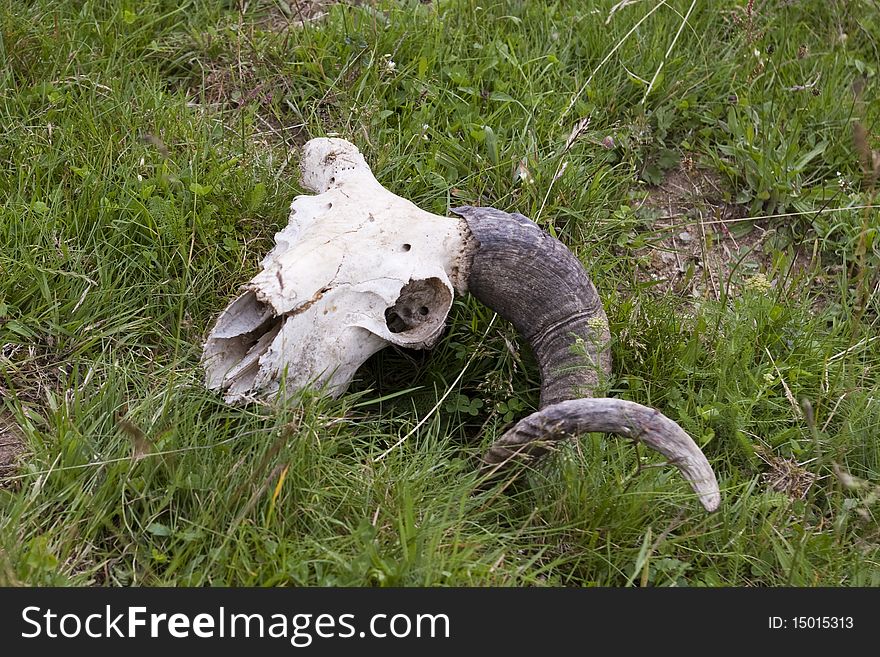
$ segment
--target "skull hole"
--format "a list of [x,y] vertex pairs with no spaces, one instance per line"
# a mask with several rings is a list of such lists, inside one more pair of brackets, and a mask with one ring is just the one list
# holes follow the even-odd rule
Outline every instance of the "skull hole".
[[387,327],[391,333],[417,332],[421,327],[433,331],[437,322],[445,321],[445,314],[451,301],[451,296],[449,290],[439,278],[426,278],[428,279],[412,280],[401,288],[399,296],[394,305],[386,309],[384,313]]
[[260,366],[259,360],[266,352],[281,329],[285,318],[277,316],[268,305],[258,300],[254,292],[250,291],[238,298],[222,316],[214,330],[214,337],[209,342],[209,358],[206,364],[206,371],[212,386],[235,391],[241,390],[246,391],[252,387]]

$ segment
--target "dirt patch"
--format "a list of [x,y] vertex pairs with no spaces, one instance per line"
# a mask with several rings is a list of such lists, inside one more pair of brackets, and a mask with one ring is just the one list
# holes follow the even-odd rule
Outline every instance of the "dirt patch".
[[[255,26],[278,33],[299,29],[306,25],[318,24],[330,14],[333,5],[363,6],[367,5],[373,9],[375,16],[384,18],[384,14],[375,9],[376,0],[269,0],[265,4],[263,17],[256,20]],[[429,4],[431,0],[419,0],[424,4]]]
[[305,24],[317,21],[325,17],[329,12],[332,5],[341,3],[353,5],[362,4],[362,0],[274,0],[268,7],[267,17],[263,24],[274,31],[282,31],[286,29],[301,27]]
[[[640,236],[649,245],[635,251],[641,262],[637,279],[642,283],[653,282],[657,291],[663,293],[672,292],[683,296],[719,298],[723,290],[735,291],[744,284],[768,289],[775,284],[771,241],[777,233],[768,219],[750,219],[744,206],[727,203],[718,177],[711,172],[688,165],[686,158],[681,166],[668,172],[660,185],[650,188],[634,209],[650,225],[650,232]],[[793,270],[806,271],[810,268],[812,254],[801,251],[796,254]]]
[[34,344],[26,345],[14,343],[0,344],[0,487],[17,486],[16,482],[3,481],[5,477],[14,476],[27,455],[28,449],[24,433],[12,414],[3,409],[2,399],[14,399],[16,404],[30,420],[38,424],[43,422],[39,413],[31,410],[45,408],[48,397],[64,398],[70,371],[66,362],[69,354],[56,348],[54,339],[48,336],[44,338],[35,338]]
[[0,381],[0,397],[14,394],[16,399],[24,406],[43,406],[49,393],[63,396],[70,368],[66,363],[69,353],[59,352],[54,345],[54,340],[48,338],[27,346],[14,343],[0,344],[0,372],[4,373]]
[[6,486],[2,478],[11,476],[16,473],[20,460],[26,449],[25,439],[20,429],[11,416],[5,413],[0,413],[0,487]]
[[286,79],[279,75],[268,78],[261,76],[252,63],[244,62],[233,65],[228,62],[202,62],[202,78],[191,85],[188,91],[191,106],[210,107],[215,111],[226,112],[229,118],[225,121],[230,127],[238,125],[238,113],[249,107],[253,107],[256,123],[253,134],[256,142],[271,145],[283,144],[288,148],[299,148],[308,139],[302,114],[289,100],[292,92]]

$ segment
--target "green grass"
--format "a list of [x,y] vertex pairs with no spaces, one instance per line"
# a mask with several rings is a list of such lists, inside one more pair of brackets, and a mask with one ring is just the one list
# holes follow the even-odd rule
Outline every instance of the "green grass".
[[[289,24],[291,2],[226,2],[0,1],[0,413],[27,445],[15,474],[0,479],[0,584],[121,585],[880,585],[880,325],[878,212],[864,152],[851,137],[856,122],[868,131],[868,148],[880,149],[880,8],[876,0],[764,2],[756,12],[719,2],[640,2],[608,15],[615,2],[382,2],[333,7],[327,17],[301,28]],[[514,491],[474,492],[476,459],[510,419],[523,416],[537,405],[537,369],[514,330],[470,298],[457,298],[444,339],[431,353],[384,351],[366,363],[350,393],[335,401],[309,394],[285,404],[232,408],[203,388],[198,360],[203,337],[238,285],[252,276],[297,192],[298,145],[331,132],[357,142],[384,186],[436,213],[461,204],[482,204],[525,213],[564,241],[587,264],[605,301],[615,338],[611,394],[659,407],[702,445],[722,484],[723,508],[706,516],[674,469],[622,441],[590,435],[560,450]],[[746,218],[730,228],[774,231],[760,280],[748,266],[732,267],[698,299],[643,282],[641,247],[659,235],[638,200],[685,162],[718,180],[725,198]],[[590,116],[585,133],[566,148],[574,124]],[[521,160],[534,181],[514,183],[513,170]],[[719,247],[708,229],[706,248]]]

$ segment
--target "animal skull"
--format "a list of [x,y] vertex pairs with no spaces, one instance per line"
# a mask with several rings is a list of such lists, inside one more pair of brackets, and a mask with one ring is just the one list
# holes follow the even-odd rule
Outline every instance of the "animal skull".
[[229,404],[294,392],[313,385],[336,397],[346,390],[360,364],[387,344],[429,349],[439,338],[455,292],[468,292],[513,323],[533,349],[542,374],[541,409],[515,425],[494,444],[483,459],[490,474],[520,456],[537,457],[548,450],[547,444],[581,432],[602,431],[641,441],[666,455],[689,481],[707,510],[714,510],[721,501],[714,473],[694,441],[675,423],[657,411],[626,400],[592,397],[601,376],[610,372],[609,330],[599,296],[581,263],[566,247],[525,217],[489,208],[464,207],[453,210],[460,218],[443,217],[429,213],[380,186],[357,148],[346,140],[321,138],[306,143],[301,166],[303,185],[316,194],[299,196],[292,203],[289,224],[275,236],[276,246],[263,261],[261,270],[219,317],[204,346],[203,360],[208,388],[221,391]]
[[306,144],[302,167],[304,185],[318,194],[297,196],[292,204],[289,225],[275,236],[276,246],[262,262],[262,269],[220,317],[207,342],[204,354],[209,388],[224,390],[227,403],[276,394],[283,382],[289,392],[310,386],[325,387],[335,397],[346,390],[359,366],[374,353],[389,344],[413,348],[431,348],[439,338],[452,303],[454,287],[463,289],[459,267],[464,240],[460,221],[427,213],[403,198],[392,194],[378,183],[356,147],[340,139],[315,139]]

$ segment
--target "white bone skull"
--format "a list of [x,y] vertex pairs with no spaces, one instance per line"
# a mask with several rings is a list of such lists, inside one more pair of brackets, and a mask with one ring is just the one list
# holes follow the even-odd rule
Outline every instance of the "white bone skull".
[[706,509],[714,510],[721,501],[716,478],[702,451],[678,425],[655,410],[627,400],[592,397],[601,373],[610,373],[608,324],[601,301],[583,265],[565,246],[522,215],[486,208],[461,207],[453,211],[462,218],[441,217],[424,211],[380,186],[356,147],[345,140],[321,138],[306,143],[302,164],[302,184],[317,195],[297,197],[292,204],[289,225],[275,236],[276,246],[262,262],[262,269],[219,317],[204,346],[203,360],[208,388],[221,391],[228,403],[292,394],[311,386],[335,396],[345,391],[361,363],[389,343],[412,348],[431,348],[441,334],[455,292],[469,292],[514,325],[531,345],[541,371],[541,409],[517,423],[487,451],[483,464],[492,472],[521,455],[540,456],[552,443],[578,433],[600,431],[635,438],[664,454],[687,477]]
[[246,291],[227,307],[207,339],[204,354],[208,388],[222,390],[228,403],[275,395],[283,384],[288,394],[308,386],[323,387],[334,397],[346,390],[360,364],[387,344],[416,348],[430,348],[439,338],[452,303],[454,288],[464,289],[459,264],[464,242],[462,220],[430,214],[380,186],[359,151],[346,140],[323,138],[306,143],[302,164],[302,184],[317,194],[295,197],[287,226],[275,236],[276,247],[262,260],[262,269],[245,287]]

